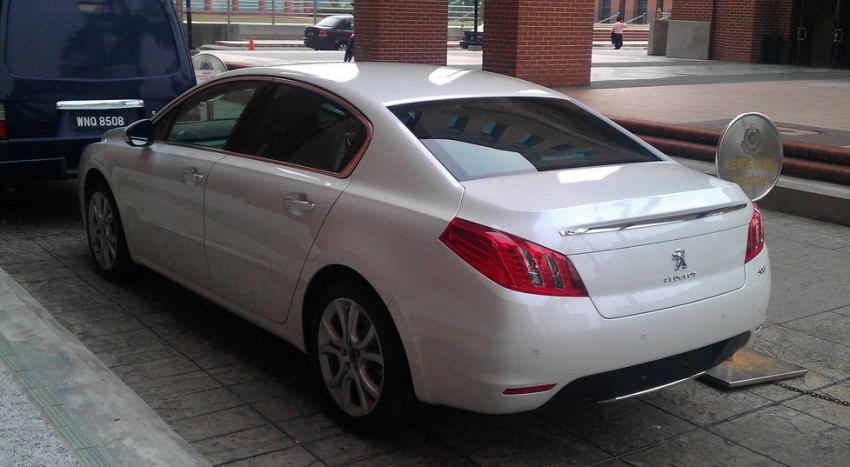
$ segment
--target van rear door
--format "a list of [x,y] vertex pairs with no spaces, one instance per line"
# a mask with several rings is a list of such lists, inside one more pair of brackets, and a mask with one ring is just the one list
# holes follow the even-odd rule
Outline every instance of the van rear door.
[[170,0],[83,0],[58,2],[54,0],[4,0],[0,29],[3,43],[0,70],[3,75],[1,104],[5,111],[7,136],[5,161],[0,157],[0,181],[3,177],[4,166],[27,165],[30,169],[17,175],[30,175],[34,178],[62,178],[75,175],[78,159],[84,146],[99,139],[103,132],[152,115],[177,96],[196,83],[189,53],[174,7]]

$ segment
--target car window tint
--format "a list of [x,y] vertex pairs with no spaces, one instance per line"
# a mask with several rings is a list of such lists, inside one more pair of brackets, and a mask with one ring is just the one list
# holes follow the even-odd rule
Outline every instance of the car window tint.
[[341,104],[324,95],[302,87],[279,84],[264,105],[253,125],[228,149],[235,151],[315,169],[337,173],[342,171],[356,154],[365,141],[366,131],[364,124]]
[[510,174],[659,160],[655,154],[616,128],[569,101],[548,98],[506,97],[502,98],[472,98],[397,105],[389,108],[458,180],[462,181]]
[[163,9],[168,7],[164,2],[152,0],[118,0],[85,2],[46,0],[11,0],[8,9],[8,28],[5,46],[7,65],[10,71],[17,75],[44,78],[77,78],[100,79],[132,78],[163,75],[175,72],[179,66],[177,48],[186,44],[176,44],[167,13]]
[[264,83],[251,81],[236,81],[212,87],[190,97],[175,111],[160,118],[155,132],[155,138],[159,140],[223,149],[227,143],[238,120],[254,95]]

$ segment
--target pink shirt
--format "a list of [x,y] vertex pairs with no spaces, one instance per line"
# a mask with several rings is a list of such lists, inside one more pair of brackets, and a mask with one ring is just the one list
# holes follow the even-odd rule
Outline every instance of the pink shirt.
[[622,34],[625,27],[626,27],[624,23],[622,22],[617,22],[612,25],[612,33],[621,34]]

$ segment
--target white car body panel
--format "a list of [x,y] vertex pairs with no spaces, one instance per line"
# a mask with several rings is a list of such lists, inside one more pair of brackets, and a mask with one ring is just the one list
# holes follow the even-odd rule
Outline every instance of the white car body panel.
[[227,300],[270,320],[281,323],[286,320],[292,296],[306,258],[327,214],[340,194],[348,184],[348,180],[259,160],[239,157],[226,157],[217,163],[207,182],[206,189],[205,213],[206,251],[211,278],[211,287]]
[[[304,327],[312,283],[329,269],[344,268],[360,275],[386,304],[405,349],[416,395],[422,401],[490,413],[507,413],[537,408],[577,379],[662,359],[755,332],[766,318],[771,282],[768,248],[745,265],[744,254],[753,205],[736,185],[686,169],[651,148],[661,161],[517,175],[459,182],[385,106],[395,103],[447,98],[516,95],[563,99],[561,93],[494,74],[449,68],[381,63],[347,63],[236,70],[210,79],[204,86],[234,77],[269,76],[311,84],[341,97],[368,119],[373,134],[365,153],[351,173],[339,176],[236,155],[172,145],[168,150],[175,159],[152,172],[150,151],[164,151],[157,142],[150,148],[129,148],[117,129],[86,150],[80,165],[80,179],[97,170],[108,182],[122,211],[132,258],[172,278],[307,351]],[[455,217],[496,228],[565,254],[572,261],[589,291],[589,297],[572,298],[528,294],[505,289],[481,274],[441,243],[438,237]],[[678,275],[671,256],[677,248],[686,250],[690,277],[665,283],[665,278]],[[728,207],[736,208],[703,218],[653,225],[652,220]],[[286,208],[283,197],[298,192],[315,205],[312,211]],[[566,231],[610,226],[633,221],[646,223],[640,227],[571,234]],[[522,395],[504,395],[504,389],[554,384],[550,390]],[[203,178],[197,187],[181,182],[181,169],[194,167]]]

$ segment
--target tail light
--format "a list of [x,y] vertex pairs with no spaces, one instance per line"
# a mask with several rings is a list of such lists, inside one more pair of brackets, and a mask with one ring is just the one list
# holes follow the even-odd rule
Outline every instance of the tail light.
[[760,209],[754,202],[753,205],[753,214],[748,227],[748,235],[745,259],[745,263],[749,262],[759,254],[763,250],[765,243],[764,232]]
[[328,32],[324,30],[319,30],[318,35],[318,36],[324,38],[328,37]]
[[5,104],[2,102],[0,102],[0,139],[7,139],[7,131],[5,115]]
[[541,295],[584,297],[588,295],[585,287],[572,263],[565,255],[504,232],[464,220],[455,218],[450,223],[440,237],[441,241],[456,254],[479,272],[503,287],[522,292]]

